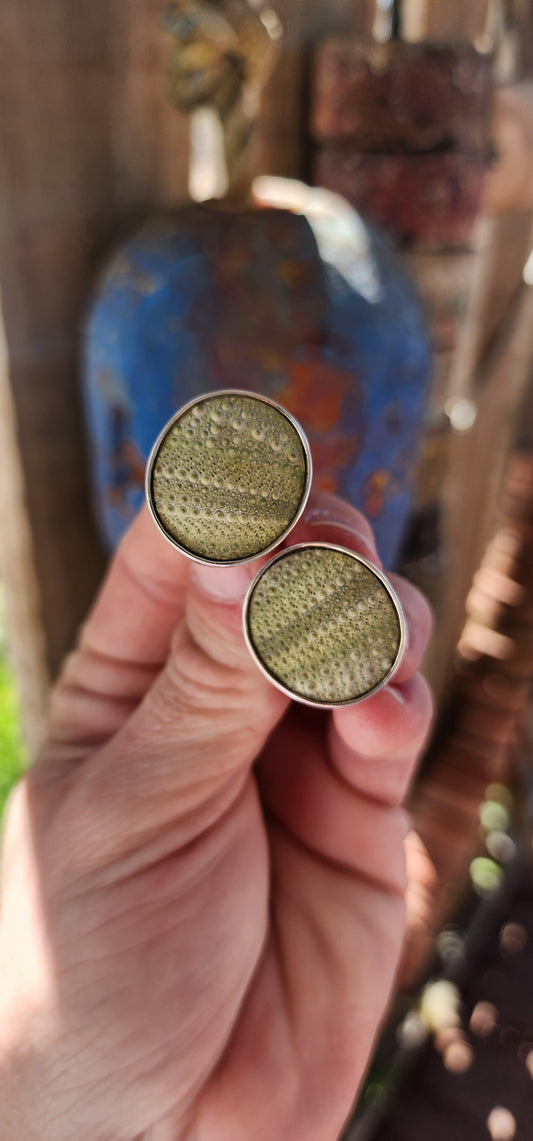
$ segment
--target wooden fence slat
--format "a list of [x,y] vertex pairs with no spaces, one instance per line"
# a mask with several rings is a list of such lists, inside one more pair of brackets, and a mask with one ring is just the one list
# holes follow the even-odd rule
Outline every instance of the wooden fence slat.
[[285,33],[278,63],[263,94],[258,126],[258,173],[297,178],[305,177],[307,124],[304,117],[307,111],[306,84],[312,49],[318,40],[330,35],[346,33],[363,38],[371,38],[377,11],[377,0],[312,0],[286,0],[277,6]]
[[530,0],[509,0],[510,16],[510,24],[513,29],[513,37],[515,41],[518,65],[517,72],[517,78],[524,76],[530,78],[533,71],[533,6]]
[[[450,377],[450,397],[470,397],[483,356],[508,313],[521,287],[524,268],[531,242],[533,215],[531,209],[520,212],[483,219],[479,243],[480,248],[468,305]],[[482,373],[478,383],[484,383]]]
[[160,24],[164,0],[82,0],[74,6],[66,0],[5,0],[0,7],[0,271],[9,372],[17,422],[49,668],[54,674],[93,596],[105,564],[89,504],[86,449],[79,386],[82,322],[97,266],[124,231],[148,211],[187,198],[189,120],[174,110],[167,97],[166,64],[171,45]]
[[411,41],[431,40],[435,42],[464,40],[473,41],[485,33],[490,13],[491,0],[468,0],[468,4],[461,0],[403,0],[401,11],[402,33],[404,39]]
[[479,367],[485,382],[480,389],[477,418],[470,431],[463,434],[452,433],[449,448],[449,474],[445,490],[445,532],[444,549],[448,553],[445,574],[446,594],[438,629],[430,647],[424,669],[439,701],[444,694],[454,657],[454,652],[463,625],[465,600],[494,525],[497,499],[510,440],[512,420],[529,379],[533,352],[533,288],[524,286],[513,317],[502,331],[492,350]]

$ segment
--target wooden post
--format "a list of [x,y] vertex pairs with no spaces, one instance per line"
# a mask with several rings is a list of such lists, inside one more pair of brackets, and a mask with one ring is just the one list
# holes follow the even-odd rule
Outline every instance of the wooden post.
[[495,507],[510,439],[512,418],[529,378],[533,348],[533,287],[524,287],[512,318],[500,333],[496,343],[480,363],[478,375],[484,379],[478,393],[477,418],[469,432],[452,433],[449,452],[449,474],[445,491],[445,511],[446,549],[450,554],[445,577],[447,589],[440,622],[426,659],[425,670],[438,699],[442,699],[450,674],[454,652],[464,619],[464,602],[494,524]]
[[346,32],[364,39],[371,39],[377,11],[377,0],[308,0],[285,0],[278,7],[284,30],[284,38],[277,66],[263,94],[261,112],[258,123],[259,141],[258,173],[297,178],[306,176],[306,148],[307,124],[305,117],[307,111],[305,90],[310,49],[318,40],[330,35]]
[[521,289],[525,264],[530,246],[533,222],[533,211],[527,210],[494,218],[483,218],[479,236],[479,247],[469,299],[465,309],[463,324],[450,376],[449,393],[451,399],[472,397],[475,385],[484,385],[485,377],[479,367],[491,343],[512,314],[513,304]]
[[[431,956],[434,937],[452,915],[463,893],[470,862],[480,852],[479,810],[491,782],[508,783],[512,776],[517,746],[524,729],[533,675],[533,591],[532,587],[533,523],[532,387],[529,382],[519,409],[515,442],[506,465],[500,523],[477,571],[466,604],[467,618],[458,647],[458,663],[446,715],[430,755],[429,767],[416,787],[410,807],[417,838],[410,839],[413,892],[408,894],[408,934],[399,983],[408,988],[419,983]],[[428,877],[427,859],[436,873]],[[420,893],[421,880],[427,890]]]
[[402,36],[407,41],[421,41],[426,40],[451,42],[462,40],[471,42],[484,35],[488,23],[490,0],[468,0],[468,4],[462,0],[403,0],[401,12]]
[[518,76],[524,75],[530,77],[533,71],[533,6],[530,0],[511,0],[510,6],[511,12],[511,25],[514,30],[514,34],[518,64]]
[[498,89],[495,94],[492,130],[495,159],[489,172],[484,192],[483,211],[485,215],[479,237],[479,254],[472,288],[450,382],[451,395],[468,396],[484,353],[508,314],[521,287],[525,263],[530,251],[533,220],[533,83],[521,83]]
[[[78,377],[85,307],[100,260],[133,222],[154,207],[167,206],[186,197],[188,178],[188,120],[172,109],[167,98],[166,62],[169,45],[160,25],[163,0],[83,0],[74,6],[67,0],[5,0],[0,7],[0,81],[3,139],[0,151],[0,286],[2,290],[8,371],[19,434],[19,457],[11,447],[14,482],[19,461],[25,480],[39,601],[45,635],[47,662],[52,675],[72,642],[104,569],[106,559],[92,521],[87,484],[87,464]],[[7,549],[6,579],[15,581],[16,554]],[[15,658],[25,655],[16,624],[12,625]],[[36,639],[34,670],[41,677],[41,643]]]

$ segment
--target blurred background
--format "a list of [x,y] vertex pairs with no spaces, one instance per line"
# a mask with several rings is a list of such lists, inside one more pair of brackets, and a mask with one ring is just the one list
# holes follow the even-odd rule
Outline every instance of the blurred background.
[[0,807],[42,740],[50,686],[100,583],[107,560],[142,501],[145,458],[164,423],[184,402],[210,388],[238,387],[271,395],[301,421],[311,441],[317,486],[346,496],[370,517],[386,567],[400,570],[427,593],[436,613],[435,631],[424,668],[436,696],[437,723],[410,800],[408,931],[394,1002],[346,1139],[359,1141],[450,1141],[533,1141],[533,717],[533,3],[529,0],[229,0],[39,0],[3,0],[0,23]]

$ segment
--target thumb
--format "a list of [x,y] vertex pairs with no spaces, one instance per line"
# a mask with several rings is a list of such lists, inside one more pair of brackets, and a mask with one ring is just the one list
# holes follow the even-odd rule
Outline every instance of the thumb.
[[246,592],[260,565],[256,563],[245,566],[217,568],[199,565],[192,565],[183,623],[176,629],[165,669],[124,732],[137,740],[158,738],[158,757],[169,754],[174,773],[180,783],[186,777],[188,764],[197,780],[201,764],[201,778],[216,777],[250,765],[288,703],[258,671],[246,647],[242,626],[242,610]]
[[[91,858],[86,839],[94,835],[94,858],[99,865],[156,842],[158,853],[188,844],[215,821],[239,796],[255,759],[289,703],[257,670],[246,648],[242,627],[242,606],[247,589],[258,568],[258,563],[228,568],[191,565],[183,616],[174,633],[165,665],[141,703],[111,740],[99,748],[78,771],[78,779],[69,799],[73,819],[72,795],[84,816],[84,866]],[[93,824],[86,818],[92,807]]]

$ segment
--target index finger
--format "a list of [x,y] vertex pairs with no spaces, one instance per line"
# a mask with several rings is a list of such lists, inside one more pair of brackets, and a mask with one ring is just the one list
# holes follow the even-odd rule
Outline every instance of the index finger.
[[122,540],[94,606],[81,632],[80,649],[107,659],[144,667],[161,666],[166,660],[173,631],[183,612],[189,569],[189,561],[168,543],[152,522],[148,510],[144,507]]
[[429,686],[418,672],[431,631],[431,611],[426,601],[416,588],[398,576],[391,575],[392,580],[401,602],[407,622],[408,638],[407,649],[392,682],[360,704],[334,711],[330,731],[330,749],[334,766],[348,783],[373,798],[389,804],[401,803],[411,782],[415,766],[428,738],[432,718],[433,702]]

